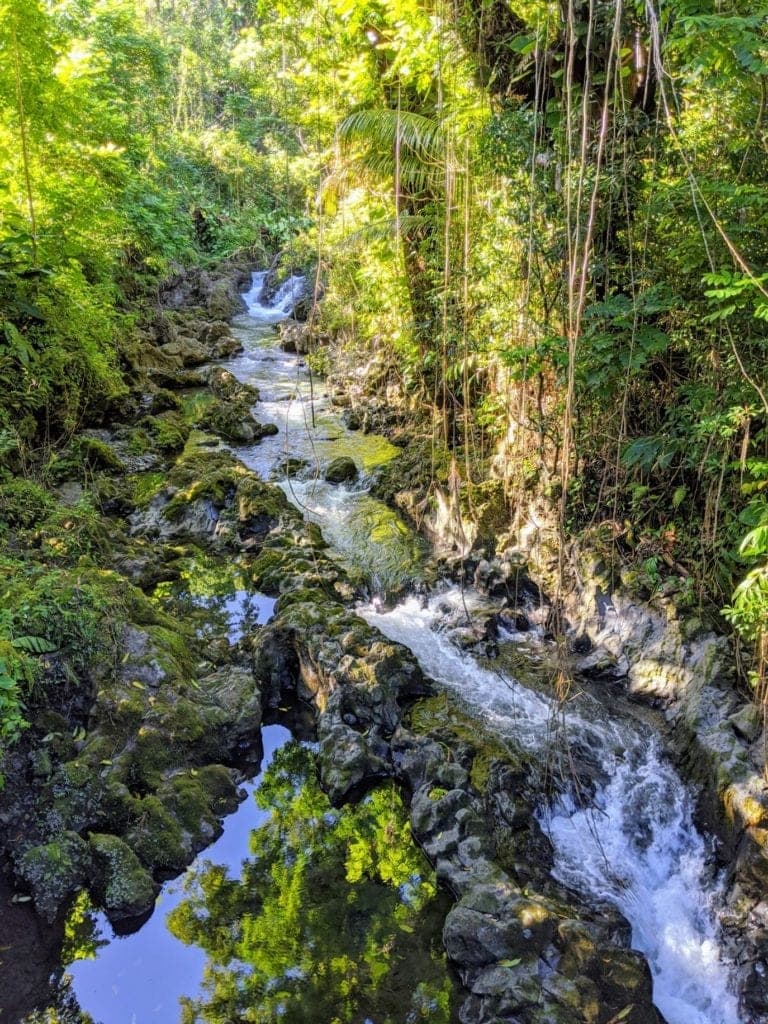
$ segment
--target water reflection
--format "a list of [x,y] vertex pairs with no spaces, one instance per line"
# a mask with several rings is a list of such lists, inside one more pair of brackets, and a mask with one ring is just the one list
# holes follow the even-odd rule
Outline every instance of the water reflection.
[[84,896],[76,902],[67,920],[64,956],[73,992],[85,1014],[75,1019],[110,1024],[249,1022],[265,1024],[280,1020],[290,1024],[408,1024],[426,1020],[439,1024],[455,1023],[454,989],[441,944],[441,925],[448,909],[447,898],[437,892],[433,873],[412,841],[405,808],[394,787],[381,787],[357,805],[334,810],[318,785],[314,751],[288,738],[286,730],[274,725],[263,730],[267,768],[236,813],[227,820],[224,834],[180,878],[164,886],[152,918],[128,937],[115,935],[104,915],[95,913]]
[[264,624],[273,614],[275,600],[257,592],[248,589],[248,580],[238,563],[208,556],[201,551],[176,562],[178,577],[172,581],[159,583],[152,597],[166,610],[183,614],[184,618],[198,623],[198,634],[203,637],[226,635],[231,644],[237,643],[253,626]]
[[[247,850],[250,831],[269,817],[262,808],[255,806],[252,796],[255,784],[247,784],[248,797],[226,821],[223,835],[198,858],[185,875],[165,885],[157,901],[154,914],[138,931],[126,936],[116,935],[104,914],[94,912],[85,893],[78,899],[67,918],[62,962],[71,964],[67,969],[79,1006],[101,1024],[172,1024],[179,1019],[179,997],[200,992],[207,958],[201,948],[180,943],[167,926],[168,913],[186,897],[187,887],[210,862],[226,877],[230,874],[236,878]],[[289,740],[289,732],[280,726],[271,726],[262,730],[265,763],[275,756],[275,751]]]
[[169,929],[186,944],[202,948],[207,956],[202,996],[183,1000],[182,1023],[248,1020],[260,1024],[280,1020],[290,1024],[363,1024],[408,1024],[424,1019],[443,1024],[453,1021],[452,988],[440,942],[441,923],[447,909],[425,861],[412,842],[403,804],[393,787],[380,788],[357,805],[334,810],[318,785],[313,752],[293,742],[277,753],[255,795],[259,808],[271,810],[267,821],[250,834],[250,855],[239,879],[229,878],[224,867],[203,862],[188,879],[186,896],[169,915]]

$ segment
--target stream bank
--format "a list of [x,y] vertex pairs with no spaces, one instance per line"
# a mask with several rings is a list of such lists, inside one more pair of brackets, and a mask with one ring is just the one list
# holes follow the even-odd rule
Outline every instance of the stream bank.
[[[0,796],[8,900],[20,922],[0,963],[4,1013],[14,1020],[85,1020],[72,990],[55,991],[49,985],[61,972],[59,956],[85,928],[79,955],[90,955],[94,910],[101,908],[118,934],[142,927],[163,881],[179,873],[222,832],[222,816],[234,811],[243,795],[239,784],[256,773],[261,759],[261,725],[280,719],[302,734],[314,728],[309,706],[273,700],[257,659],[264,624],[281,589],[273,574],[283,557],[292,557],[305,591],[320,585],[334,608],[355,598],[356,585],[326,553],[318,528],[306,524],[278,486],[263,480],[227,449],[234,444],[253,446],[279,431],[251,414],[259,392],[218,365],[205,365],[242,348],[229,326],[174,298],[181,308],[152,317],[157,345],[142,348],[135,406],[124,421],[83,431],[65,454],[56,497],[57,520],[18,516],[12,523],[11,547],[30,552],[17,571],[47,587],[67,583],[67,613],[83,609],[88,630],[66,640],[44,663],[40,683],[28,708],[32,725],[5,761],[6,784]],[[348,897],[368,904],[387,903],[391,925],[380,912],[375,928],[383,945],[392,949],[392,977],[378,969],[360,981],[375,995],[385,980],[398,1001],[403,985],[423,999],[419,1013],[435,1004],[446,1024],[452,1020],[452,985],[436,936],[430,953],[430,929],[438,931],[442,917],[429,869],[408,835],[406,818],[391,817],[394,795],[379,809],[376,828],[399,835],[393,852],[383,855],[388,843],[341,823],[347,847],[374,842],[361,883]],[[59,566],[48,567],[47,537],[54,526],[64,535]],[[228,295],[241,284],[242,270],[234,266],[212,292]],[[199,286],[176,284],[172,294],[202,295]],[[344,870],[343,843],[334,858],[333,871]],[[423,965],[431,982],[410,984]],[[81,468],[74,459],[83,450],[88,460]],[[336,813],[330,808],[320,816],[328,823]],[[402,890],[403,898],[392,902],[388,893]],[[371,801],[361,802],[362,823]]]
[[[253,354],[205,373],[215,403],[198,392],[183,395],[197,423],[224,422],[228,444],[238,444],[238,459],[213,436],[190,429],[183,450],[166,472],[142,462],[139,503],[125,500],[120,509],[129,526],[122,540],[119,563],[154,599],[131,591],[133,622],[123,625],[119,657],[113,663],[123,667],[95,691],[83,737],[75,740],[67,770],[92,780],[90,800],[76,816],[62,798],[59,766],[33,776],[34,764],[19,753],[20,779],[42,792],[41,816],[35,825],[42,840],[55,819],[67,823],[73,837],[64,865],[52,841],[34,843],[31,829],[14,855],[22,870],[30,849],[47,869],[26,881],[56,926],[71,893],[78,891],[90,857],[102,857],[110,874],[92,894],[117,921],[151,905],[156,880],[185,866],[220,828],[219,815],[236,803],[236,768],[251,774],[259,758],[258,725],[305,707],[315,719],[322,786],[335,807],[379,791],[380,783],[394,779],[409,801],[413,833],[457,903],[448,915],[443,935],[447,950],[465,985],[461,1021],[524,1020],[525,1022],[607,1021],[619,1018],[640,1023],[662,1019],[652,1004],[651,978],[644,958],[630,949],[629,926],[620,914],[601,904],[598,908],[552,877],[553,851],[536,816],[553,778],[549,759],[514,736],[498,736],[425,675],[416,657],[402,645],[387,640],[349,607],[373,581],[393,593],[422,576],[421,557],[407,530],[388,520],[382,537],[378,515],[365,515],[352,543],[339,551],[335,540],[350,527],[350,506],[365,496],[363,486],[325,479],[322,470],[339,443],[356,444],[356,472],[367,469],[356,443],[319,410],[313,464],[296,466],[306,453],[291,450],[289,418],[295,414],[295,430],[307,430],[306,411],[281,383],[283,394],[258,393],[269,422],[254,425],[250,409],[258,397],[253,383]],[[163,617],[181,598],[188,608],[191,580],[215,598],[211,577],[230,576],[220,595],[261,592],[277,602],[266,626],[258,614],[233,646],[228,612],[226,626],[200,637]],[[514,624],[543,615],[537,588],[516,564],[507,578],[495,581],[493,563],[475,567],[476,582],[490,594],[495,589],[496,607],[488,606],[458,638],[464,647],[493,641],[487,628],[503,614]],[[374,564],[366,540],[403,544],[393,562],[407,571],[393,578],[391,558]],[[190,377],[190,367],[163,369],[163,382],[189,386],[205,379]],[[94,437],[119,459],[127,459],[125,438],[112,434]],[[579,776],[595,776],[595,759],[575,745]],[[372,466],[393,463],[393,453],[376,440]],[[324,524],[326,539],[308,524],[285,496]],[[282,361],[272,346],[255,360]],[[281,487],[264,481],[277,468]]]

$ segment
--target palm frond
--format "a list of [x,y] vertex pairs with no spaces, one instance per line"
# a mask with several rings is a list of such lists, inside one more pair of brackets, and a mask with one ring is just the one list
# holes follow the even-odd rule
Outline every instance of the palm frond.
[[344,247],[352,247],[360,241],[370,242],[386,240],[390,238],[396,238],[399,232],[406,235],[421,228],[431,228],[434,222],[432,217],[419,214],[403,214],[399,218],[391,217],[370,222],[355,230],[348,233],[341,242]]
[[365,108],[353,112],[342,121],[338,130],[341,141],[347,146],[362,144],[363,150],[359,158],[366,170],[379,177],[393,177],[398,174],[402,188],[411,193],[425,192],[443,179],[445,159],[445,135],[441,124],[433,119],[416,113],[385,108]]

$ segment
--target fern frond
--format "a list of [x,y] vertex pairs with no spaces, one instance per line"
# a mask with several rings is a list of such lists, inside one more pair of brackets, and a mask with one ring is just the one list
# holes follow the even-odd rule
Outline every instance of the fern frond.
[[45,638],[39,636],[28,635],[14,638],[11,642],[12,648],[28,653],[38,655],[52,653],[57,650],[57,646]]

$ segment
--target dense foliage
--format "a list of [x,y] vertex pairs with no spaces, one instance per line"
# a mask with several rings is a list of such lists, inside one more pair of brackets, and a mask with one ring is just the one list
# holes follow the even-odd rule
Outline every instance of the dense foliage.
[[3,446],[53,443],[82,424],[83,418],[125,394],[119,358],[131,335],[130,301],[140,294],[150,294],[174,262],[224,255],[245,246],[258,258],[282,245],[300,223],[303,195],[289,166],[285,140],[271,134],[269,113],[243,82],[232,48],[241,16],[236,4],[145,4],[120,0],[44,4],[35,0],[3,0],[0,16],[0,375],[3,388],[0,425]]
[[[140,312],[174,264],[210,261],[243,249],[257,262],[282,249],[288,263],[317,264],[325,298],[316,314],[319,334],[368,358],[372,353],[433,430],[456,489],[470,489],[491,472],[503,480],[519,522],[533,497],[544,495],[557,512],[563,537],[586,529],[649,591],[678,588],[681,602],[715,598],[746,643],[754,685],[765,691],[768,606],[768,190],[766,186],[767,9],[744,0],[590,0],[460,0],[453,4],[412,0],[282,0],[278,3],[186,0],[0,0],[0,461],[5,478],[31,473],[45,484],[50,455],[82,425],[109,418],[127,395],[126,364]],[[14,695],[36,666],[18,639],[31,629],[4,621],[0,689]],[[3,529],[15,529],[37,499],[15,493]],[[7,736],[19,727],[9,709]]]

